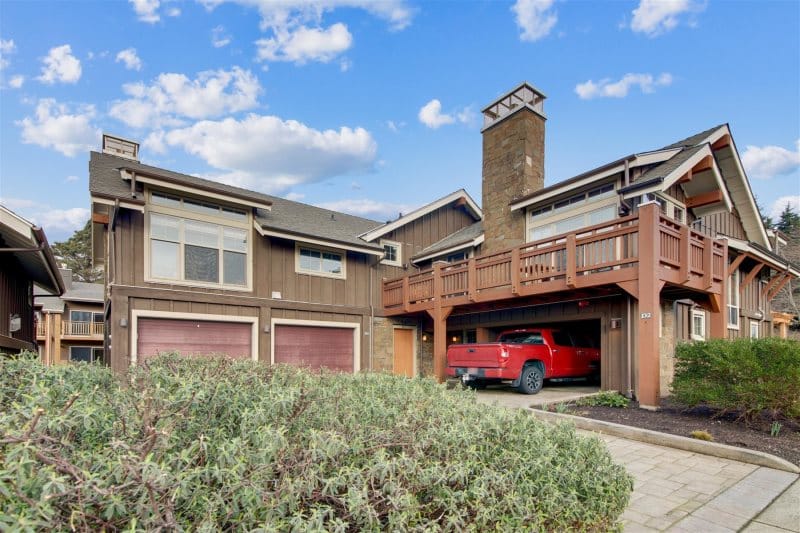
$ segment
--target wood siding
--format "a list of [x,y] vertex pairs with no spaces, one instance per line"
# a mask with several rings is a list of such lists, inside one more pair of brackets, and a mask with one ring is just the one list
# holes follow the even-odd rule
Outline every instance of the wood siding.
[[[17,352],[27,344],[27,349],[32,349],[35,341],[34,312],[32,302],[32,282],[21,268],[16,260],[9,254],[4,254],[0,263],[0,351],[8,351]],[[21,330],[11,333],[9,319],[10,315],[19,315],[21,322]]]
[[742,240],[747,240],[738,212],[735,209],[731,212],[723,212],[705,216],[700,218],[702,225],[716,233]]

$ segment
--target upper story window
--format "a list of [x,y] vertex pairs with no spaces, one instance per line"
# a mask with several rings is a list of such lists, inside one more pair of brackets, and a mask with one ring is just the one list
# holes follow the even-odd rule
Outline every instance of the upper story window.
[[527,219],[527,234],[529,242],[545,238],[555,235],[577,231],[581,228],[598,224],[614,219],[617,215],[617,202],[613,183],[608,183],[595,188],[529,211]]
[[611,204],[599,208],[587,211],[578,215],[549,222],[549,221],[534,222],[528,231],[529,241],[533,241],[565,233],[574,232],[582,228],[599,224],[612,220],[617,216],[617,209],[616,204]]
[[344,279],[346,275],[344,257],[342,253],[332,250],[312,247],[297,244],[296,271],[299,273]]
[[161,193],[153,192],[151,196],[152,204],[148,217],[149,281],[173,281],[205,286],[219,286],[242,289],[248,287],[250,246],[248,216],[245,211],[187,198],[180,198]]
[[383,264],[397,266],[402,266],[402,249],[400,243],[387,240],[381,240],[380,243],[384,250],[384,257],[382,261]]

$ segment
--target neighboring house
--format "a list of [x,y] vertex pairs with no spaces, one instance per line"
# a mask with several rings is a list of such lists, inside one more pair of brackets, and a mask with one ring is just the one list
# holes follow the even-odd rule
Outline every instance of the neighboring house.
[[675,341],[719,337],[772,335],[770,301],[799,270],[772,251],[728,126],[721,125],[657,150],[635,153],[560,183],[544,187],[544,94],[524,83],[484,109],[482,209],[462,189],[384,224],[141,164],[136,143],[105,135],[103,153],[92,153],[90,164],[94,260],[105,267],[108,301],[109,360],[118,371],[164,350],[176,349],[186,353],[225,353],[229,356],[330,367],[346,371],[389,370],[399,374],[444,376],[446,346],[453,342],[486,341],[508,327],[558,323],[594,336],[602,351],[602,387],[631,394],[652,407],[669,391]]
[[36,338],[42,362],[47,365],[62,363],[71,361],[100,362],[104,361],[104,340],[105,336],[104,311],[104,285],[100,283],[89,283],[74,281],[72,270],[62,268],[60,272],[64,283],[64,291],[62,295],[56,296],[40,289],[34,291],[34,299],[37,321]]
[[33,296],[34,286],[38,286],[59,295],[64,289],[54,256],[42,229],[20,217],[4,207],[0,205],[0,353],[17,353],[23,350],[35,350],[35,325]]
[[487,340],[506,327],[543,323],[557,323],[593,334],[600,344],[602,355],[602,388],[631,393],[645,406],[656,406],[668,392],[672,374],[675,342],[695,339],[769,336],[773,331],[770,303],[783,286],[800,275],[797,268],[774,252],[759,214],[728,125],[720,125],[663,148],[632,154],[572,178],[544,188],[544,94],[524,83],[483,109],[483,222],[461,231],[460,247],[442,243],[451,252],[464,253],[470,259],[450,264],[435,264],[432,270],[384,282],[383,299],[386,316],[415,321],[427,337],[432,337],[435,375],[444,377],[446,344],[463,339]]
[[464,191],[459,191],[386,224],[233,187],[139,163],[137,143],[105,135],[102,153],[92,153],[90,163],[94,262],[105,267],[107,303],[108,358],[113,369],[122,370],[164,350],[198,354],[222,353],[238,358],[321,366],[347,371],[388,370],[412,375],[433,370],[422,368],[416,355],[418,332],[412,323],[394,326],[383,315],[381,304],[381,280],[413,270],[412,257],[423,249],[482,218],[481,211]]

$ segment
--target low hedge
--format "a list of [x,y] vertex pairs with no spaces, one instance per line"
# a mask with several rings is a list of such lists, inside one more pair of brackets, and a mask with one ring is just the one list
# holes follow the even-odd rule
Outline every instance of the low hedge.
[[797,341],[774,338],[757,339],[713,340],[678,345],[676,349],[675,370],[672,391],[674,398],[679,402],[689,406],[704,404],[724,410],[739,412],[747,418],[768,410],[774,414],[795,418],[800,417],[800,345]]
[[219,359],[191,360],[169,355],[132,370],[121,380],[104,367],[82,364],[46,368],[31,359],[0,360],[0,529],[108,530],[158,529],[183,530],[254,529],[260,531],[509,530],[614,530],[632,491],[632,478],[613,462],[600,440],[578,436],[570,426],[548,426],[520,411],[480,406],[470,391],[450,391],[430,380],[401,378],[380,374],[317,374],[293,368]]

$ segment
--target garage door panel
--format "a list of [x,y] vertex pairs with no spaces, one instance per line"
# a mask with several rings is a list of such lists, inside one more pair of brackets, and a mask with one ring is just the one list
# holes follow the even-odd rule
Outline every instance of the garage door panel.
[[276,325],[274,329],[274,363],[282,363],[308,367],[315,369],[324,367],[331,370],[345,372],[354,372],[354,329],[345,328],[292,325]]
[[163,352],[177,351],[183,355],[200,356],[223,355],[237,359],[247,359],[251,357],[252,323],[201,321],[203,320],[184,320],[153,318],[139,318],[138,323],[137,348],[137,356],[140,361]]

